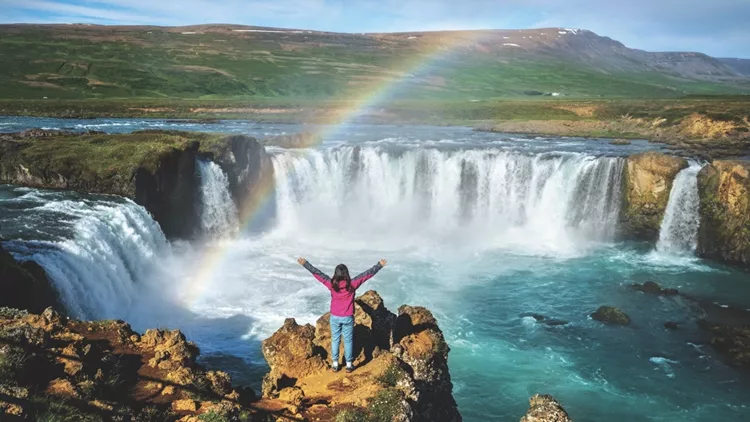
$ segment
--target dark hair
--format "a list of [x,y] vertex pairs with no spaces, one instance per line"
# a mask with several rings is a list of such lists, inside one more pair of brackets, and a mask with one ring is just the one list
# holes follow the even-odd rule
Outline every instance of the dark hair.
[[331,284],[334,291],[338,293],[340,291],[339,282],[344,281],[346,282],[345,289],[347,291],[351,291],[351,278],[349,274],[348,268],[344,264],[340,264],[336,266],[332,279]]

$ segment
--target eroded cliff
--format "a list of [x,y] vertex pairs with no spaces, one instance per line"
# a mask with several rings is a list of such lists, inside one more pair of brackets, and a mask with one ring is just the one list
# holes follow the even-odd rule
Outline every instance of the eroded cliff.
[[150,212],[168,237],[192,237],[199,226],[198,194],[200,181],[196,169],[196,159],[203,158],[217,161],[227,174],[234,200],[241,207],[253,197],[253,191],[272,177],[272,167],[263,147],[253,138],[244,136],[166,131],[144,131],[118,135],[95,133],[78,134],[66,132],[46,132],[36,130],[30,133],[3,135],[0,139],[0,182],[34,187],[72,190],[89,193],[114,194],[132,199]]
[[744,161],[721,161],[717,160],[703,168],[698,175],[698,179],[700,202],[700,224],[698,238],[698,252],[701,256],[743,265],[750,265],[750,162]]
[[660,227],[667,205],[672,185],[677,174],[689,165],[685,159],[654,152],[649,152],[632,155],[628,157],[624,172],[623,185],[623,202],[620,219],[620,229],[623,235],[628,238],[655,241],[658,237]]

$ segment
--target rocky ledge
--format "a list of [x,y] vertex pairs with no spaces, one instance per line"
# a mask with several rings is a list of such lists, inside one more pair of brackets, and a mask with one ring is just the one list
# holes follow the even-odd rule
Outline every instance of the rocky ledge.
[[219,164],[227,175],[234,199],[240,207],[250,198],[255,197],[253,190],[262,189],[272,181],[272,167],[263,147],[253,138],[244,136],[170,131],[140,131],[128,134],[110,135],[97,132],[89,133],[78,133],[55,131],[31,130],[26,132],[0,136],[0,182],[33,187],[72,190],[88,193],[112,194],[126,197],[145,207],[154,217],[168,237],[191,237],[199,223],[198,197],[200,181],[196,166],[196,159],[211,160]]
[[262,350],[271,369],[263,380],[263,397],[256,397],[253,390],[233,387],[230,376],[223,372],[205,370],[195,362],[200,351],[177,330],[149,330],[141,336],[122,321],[83,322],[66,318],[49,308],[40,315],[0,307],[0,420],[121,421],[298,421],[305,420],[338,421],[460,421],[447,364],[449,349],[433,315],[423,307],[402,306],[397,316],[387,310],[377,293],[370,291],[358,298],[356,304],[356,371],[333,373],[328,366],[328,315],[321,317],[316,326],[299,324],[289,318],[278,331],[262,343]]
[[335,415],[337,421],[460,421],[461,417],[452,394],[452,385],[447,363],[449,348],[431,312],[423,307],[401,306],[396,315],[387,310],[380,296],[373,290],[357,298],[355,306],[355,364],[358,368],[351,374],[332,372],[329,368],[330,344],[328,314],[321,317],[314,326],[297,324],[294,319],[288,319],[280,330],[262,343],[262,351],[271,368],[263,383],[263,407],[282,404],[297,417],[313,420],[332,420]]

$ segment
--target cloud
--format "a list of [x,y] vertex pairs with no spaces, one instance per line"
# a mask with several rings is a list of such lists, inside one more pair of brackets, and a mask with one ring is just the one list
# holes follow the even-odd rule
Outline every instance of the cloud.
[[647,0],[612,1],[604,0],[345,0],[0,0],[4,14],[0,12],[0,21],[69,22],[136,24],[183,25],[205,23],[232,23],[263,26],[274,26],[349,32],[360,32],[459,29],[544,27],[551,26],[585,28],[620,41],[631,47],[649,50],[681,50],[700,51],[717,56],[750,57],[750,26],[746,22],[750,14],[750,0]]

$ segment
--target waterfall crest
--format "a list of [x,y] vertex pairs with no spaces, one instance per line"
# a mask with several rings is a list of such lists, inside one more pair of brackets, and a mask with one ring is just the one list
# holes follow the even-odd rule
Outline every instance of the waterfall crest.
[[430,149],[389,150],[381,147],[340,147],[334,149],[299,152],[285,151],[272,156],[276,180],[278,230],[288,232],[304,231],[308,235],[357,237],[363,239],[387,238],[408,241],[424,235],[432,240],[483,243],[496,246],[535,243],[554,249],[585,241],[609,241],[614,237],[620,205],[621,180],[624,161],[620,158],[600,157],[571,153],[547,153],[532,155],[495,149],[448,150]]
[[169,254],[169,245],[159,226],[145,209],[129,200],[113,201],[68,201],[47,202],[41,212],[49,211],[68,218],[60,224],[72,222],[73,236],[67,239],[56,241],[39,241],[13,242],[11,249],[19,258],[34,260],[42,266],[58,292],[65,307],[72,316],[84,319],[104,319],[121,318],[129,313],[135,302],[142,300],[142,289],[144,281],[153,276],[156,258],[163,258]]

